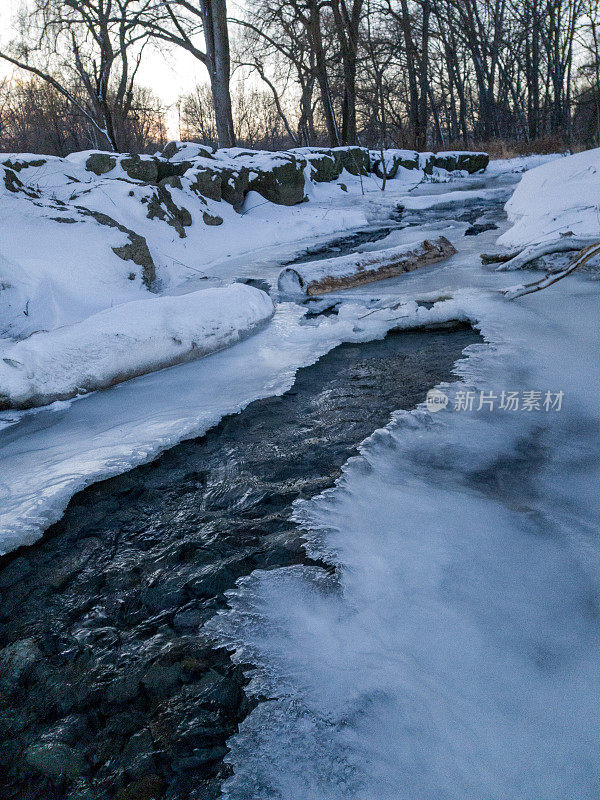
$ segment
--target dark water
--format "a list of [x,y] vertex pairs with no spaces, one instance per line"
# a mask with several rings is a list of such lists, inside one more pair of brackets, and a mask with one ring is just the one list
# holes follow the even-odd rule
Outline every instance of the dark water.
[[305,263],[328,258],[332,258],[350,254],[355,252],[357,247],[365,243],[370,243],[380,241],[387,237],[396,226],[387,225],[383,227],[375,229],[369,229],[352,233],[342,237],[336,238],[322,245],[309,248],[292,260],[284,263],[282,266],[287,266],[300,263]]
[[390,334],[384,341],[340,346],[311,367],[300,370],[293,388],[281,397],[258,401],[239,414],[228,418],[202,438],[180,444],[154,462],[88,488],[73,498],[64,516],[39,543],[0,563],[0,793],[2,800],[146,800],[156,797],[184,800],[216,797],[228,767],[222,763],[226,742],[249,710],[241,668],[232,664],[227,654],[203,639],[199,629],[224,603],[223,592],[255,568],[273,568],[307,561],[299,534],[289,517],[292,502],[330,487],[359,443],[375,429],[387,423],[392,410],[413,408],[434,384],[451,378],[452,367],[466,345],[482,340],[470,329]]

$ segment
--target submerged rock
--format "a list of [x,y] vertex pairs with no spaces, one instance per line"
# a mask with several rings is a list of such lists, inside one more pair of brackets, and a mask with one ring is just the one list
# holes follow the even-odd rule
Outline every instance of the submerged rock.
[[62,778],[75,779],[86,772],[86,763],[82,754],[66,744],[59,742],[50,742],[31,746],[26,750],[25,761],[31,766],[48,777],[57,780]]

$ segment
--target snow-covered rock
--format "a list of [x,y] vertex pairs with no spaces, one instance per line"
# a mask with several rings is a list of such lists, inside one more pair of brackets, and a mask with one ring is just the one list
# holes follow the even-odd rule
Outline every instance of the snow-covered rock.
[[70,398],[82,393],[107,387],[158,369],[199,358],[240,341],[268,321],[274,312],[273,302],[266,293],[240,283],[221,288],[208,289],[175,297],[164,296],[126,303],[91,316],[81,322],[46,333],[37,333],[26,339],[0,349],[0,409],[14,407],[25,408]]
[[523,248],[531,245],[544,243],[572,236],[591,239],[600,238],[600,148],[591,150],[551,161],[527,172],[517,187],[506,208],[512,227],[497,240],[499,244],[508,248]]

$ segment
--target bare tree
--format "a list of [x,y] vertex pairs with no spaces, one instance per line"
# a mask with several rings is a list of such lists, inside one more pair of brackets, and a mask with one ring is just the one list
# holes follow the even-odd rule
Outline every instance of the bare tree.
[[[235,145],[235,136],[230,89],[231,62],[226,0],[150,0],[149,6],[141,17],[141,22],[145,30],[154,38],[184,49],[205,66],[209,74],[218,140],[220,147],[230,147]],[[201,34],[204,40],[204,50],[198,45],[197,40]]]
[[[0,58],[39,77],[61,94],[84,116],[99,135],[98,143],[117,151],[121,149],[120,133],[133,106],[135,94],[135,82],[147,36],[146,32],[139,27],[139,19],[151,0],[33,0],[33,7],[29,16],[24,18],[20,41],[14,43],[10,52],[0,52]],[[73,92],[72,85],[82,88],[83,92]]]

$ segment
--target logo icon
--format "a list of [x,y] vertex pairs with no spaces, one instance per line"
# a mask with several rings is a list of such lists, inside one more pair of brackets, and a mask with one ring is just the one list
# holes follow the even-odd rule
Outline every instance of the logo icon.
[[429,411],[433,413],[437,412],[443,409],[447,406],[449,399],[447,395],[438,389],[432,389],[427,392],[426,399],[426,406]]

